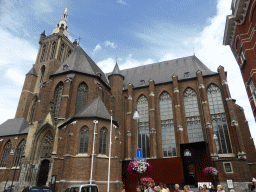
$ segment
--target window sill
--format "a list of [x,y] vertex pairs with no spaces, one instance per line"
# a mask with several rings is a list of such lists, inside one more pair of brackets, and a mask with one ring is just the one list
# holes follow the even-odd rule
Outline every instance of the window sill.
[[20,169],[20,167],[13,167],[10,169]]
[[235,154],[231,153],[232,154],[218,154],[219,157],[235,157]]
[[6,167],[0,167],[0,170],[8,169]]
[[97,157],[100,158],[108,158],[108,156],[103,154],[98,154]]
[[87,154],[89,153],[79,153],[74,157],[89,157],[91,156]]

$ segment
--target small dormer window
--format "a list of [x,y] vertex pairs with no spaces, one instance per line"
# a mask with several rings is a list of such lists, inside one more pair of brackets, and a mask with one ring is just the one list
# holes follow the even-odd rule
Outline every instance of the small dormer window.
[[63,70],[66,70],[70,67],[68,66],[70,65],[66,64],[64,65],[63,66]]
[[184,75],[184,77],[190,77],[190,73],[189,72],[185,72]]
[[144,85],[145,84],[145,80],[140,80],[140,85]]
[[99,72],[98,72],[95,74],[101,78],[102,74]]

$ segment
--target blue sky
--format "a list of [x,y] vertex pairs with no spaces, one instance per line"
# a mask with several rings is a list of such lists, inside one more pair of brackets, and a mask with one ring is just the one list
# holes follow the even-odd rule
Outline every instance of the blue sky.
[[46,35],[50,35],[60,19],[64,9],[68,7],[68,24],[71,42],[81,37],[80,45],[105,72],[112,72],[117,57],[121,69],[192,55],[193,53],[212,70],[216,72],[219,65],[223,65],[228,73],[228,80],[232,96],[244,109],[251,128],[253,137],[256,137],[256,127],[238,66],[231,52],[229,47],[222,45],[226,16],[230,11],[231,0],[132,0],[95,0],[75,1],[61,0],[49,1],[45,0],[25,1],[19,0],[15,1],[1,0],[0,5],[0,99],[0,123],[14,117],[26,73],[30,70],[35,61],[39,45],[38,41],[41,33],[45,30]]

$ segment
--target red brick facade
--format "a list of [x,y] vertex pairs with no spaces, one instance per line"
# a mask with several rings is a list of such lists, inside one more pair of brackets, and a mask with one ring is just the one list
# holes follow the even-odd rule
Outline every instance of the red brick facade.
[[[110,188],[110,192],[116,192],[120,191],[122,183],[127,176],[124,168],[128,161],[135,158],[138,145],[138,122],[132,118],[136,110],[139,97],[144,94],[148,102],[150,153],[149,159],[158,170],[157,164],[161,163],[160,172],[164,172],[165,166],[170,166],[169,171],[179,170],[179,179],[166,180],[167,184],[174,184],[178,182],[185,185],[184,181],[181,146],[189,143],[189,135],[186,117],[184,94],[188,87],[195,91],[199,112],[199,117],[203,134],[202,139],[208,143],[210,165],[214,163],[219,171],[219,179],[221,183],[225,183],[227,179],[231,179],[235,182],[249,182],[251,177],[256,177],[256,160],[255,147],[242,108],[235,103],[230,94],[223,66],[218,67],[218,73],[205,76],[202,71],[198,70],[193,78],[183,79],[174,74],[169,82],[158,84],[153,79],[149,80],[149,85],[140,87],[129,84],[127,89],[123,89],[124,77],[120,74],[113,74],[109,76],[109,83],[105,82],[100,76],[73,71],[64,72],[59,74],[55,74],[68,56],[68,51],[76,49],[76,42],[71,43],[60,28],[60,33],[47,36],[43,33],[40,39],[40,46],[36,62],[33,66],[37,74],[27,74],[17,111],[16,118],[23,117],[31,121],[28,135],[19,136],[18,140],[25,138],[27,142],[25,152],[25,156],[22,160],[22,165],[19,169],[20,176],[18,181],[24,185],[38,185],[39,175],[43,174],[41,165],[43,161],[49,163],[45,182],[49,185],[52,176],[56,174],[56,184],[55,191],[64,191],[69,185],[89,183],[91,174],[91,170],[94,129],[95,127],[95,153],[93,164],[92,181],[99,186],[100,191],[107,191],[109,142],[110,138],[110,120],[98,117],[74,118],[77,99],[78,86],[83,82],[87,85],[87,105],[100,97],[109,113],[113,114],[113,118],[119,126],[113,126],[112,141]],[[209,86],[214,84],[220,90],[227,124],[227,135],[230,139],[232,152],[228,153],[218,154],[216,142],[213,138],[214,132],[212,119],[207,92]],[[159,98],[163,92],[167,92],[172,100],[173,121],[177,155],[173,157],[164,157]],[[85,126],[89,129],[88,153],[80,153],[79,149],[81,142],[81,129]],[[209,165],[207,153],[197,158],[203,160],[201,165],[199,160],[195,164],[199,181],[206,181],[201,172],[202,166]],[[54,110],[56,94],[56,86],[63,84],[58,116],[54,116]],[[99,154],[101,128],[106,128],[106,154]],[[0,181],[5,181],[7,173],[12,175],[11,166],[12,158],[10,155],[6,168],[0,168]],[[227,174],[224,168],[224,162],[230,162],[232,166],[232,172]],[[57,43],[55,57],[51,58],[53,41]],[[159,182],[161,178],[154,172],[152,178]],[[64,44],[64,50],[61,58],[59,57],[61,44]],[[0,156],[4,151],[4,143],[0,142]],[[14,136],[3,138],[5,142],[10,138],[12,143],[15,143]],[[44,75],[41,70],[43,65],[45,66]],[[35,100],[34,111],[31,106]],[[175,162],[175,169],[171,162]],[[41,153],[45,150],[46,155]],[[71,117],[75,120],[69,121]],[[29,114],[33,111],[32,116]]]

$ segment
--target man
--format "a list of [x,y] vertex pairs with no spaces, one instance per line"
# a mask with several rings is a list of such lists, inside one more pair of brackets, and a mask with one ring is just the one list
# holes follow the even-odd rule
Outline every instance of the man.
[[161,183],[160,181],[159,185],[161,189],[161,192],[168,192],[166,191],[168,190],[164,189],[162,181]]
[[153,188],[152,190],[153,184],[151,182],[149,185],[148,192],[153,192]]
[[179,184],[175,184],[175,191],[173,192],[179,192],[180,191]]

